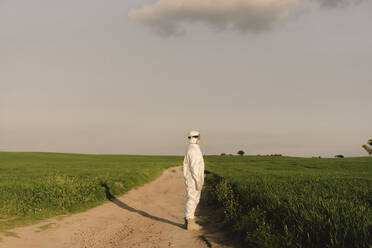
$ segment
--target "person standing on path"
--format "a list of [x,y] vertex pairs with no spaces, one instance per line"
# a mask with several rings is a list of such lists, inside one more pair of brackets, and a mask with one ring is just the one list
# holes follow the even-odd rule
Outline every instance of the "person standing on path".
[[188,136],[189,141],[189,145],[186,153],[184,158],[183,169],[184,180],[186,188],[186,196],[184,206],[185,226],[187,230],[200,230],[202,227],[195,223],[195,211],[200,199],[201,192],[204,182],[204,162],[202,153],[199,145],[200,141],[200,133],[197,131],[191,131]]

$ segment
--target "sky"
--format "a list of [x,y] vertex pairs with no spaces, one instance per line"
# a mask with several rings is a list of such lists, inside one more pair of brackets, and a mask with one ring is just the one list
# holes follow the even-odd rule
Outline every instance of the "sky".
[[368,154],[360,147],[372,137],[372,71],[372,2],[360,0],[110,0],[0,0],[0,151],[43,151],[47,152],[183,155],[187,144],[187,133],[191,130],[200,130],[204,154],[233,153],[243,149],[248,155],[267,154],[280,154],[292,156],[364,156]]

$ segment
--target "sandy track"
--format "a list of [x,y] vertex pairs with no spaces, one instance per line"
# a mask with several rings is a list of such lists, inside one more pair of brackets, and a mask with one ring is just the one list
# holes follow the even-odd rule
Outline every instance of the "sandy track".
[[[146,247],[230,247],[208,241],[208,232],[204,231],[198,232],[191,232],[183,229],[183,204],[185,191],[181,169],[181,167],[167,169],[158,179],[139,188],[130,191],[122,197],[116,198],[110,195],[108,188],[106,194],[111,201],[88,211],[63,218],[54,218],[31,226],[16,228],[11,231],[17,234],[19,238],[1,235],[0,248],[7,248],[76,248],[84,248]],[[212,233],[211,239],[215,238]]]

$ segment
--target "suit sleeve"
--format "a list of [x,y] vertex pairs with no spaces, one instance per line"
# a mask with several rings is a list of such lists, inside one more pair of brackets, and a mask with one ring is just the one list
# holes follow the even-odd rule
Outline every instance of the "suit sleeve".
[[191,175],[195,182],[196,190],[200,191],[202,188],[204,181],[204,163],[203,158],[201,153],[194,151],[189,154],[189,160]]
[[183,174],[186,179],[186,173],[188,165],[189,167],[189,162],[188,155],[187,153],[184,158],[183,165]]

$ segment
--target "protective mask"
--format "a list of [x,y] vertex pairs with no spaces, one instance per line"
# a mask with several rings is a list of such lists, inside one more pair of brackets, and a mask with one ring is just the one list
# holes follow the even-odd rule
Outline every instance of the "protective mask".
[[191,138],[190,140],[189,138],[189,143],[192,144],[200,144],[200,139],[196,138]]
[[199,144],[199,141],[201,141],[197,138],[193,138],[193,136],[190,140],[189,138],[189,143],[192,144]]

